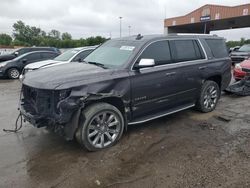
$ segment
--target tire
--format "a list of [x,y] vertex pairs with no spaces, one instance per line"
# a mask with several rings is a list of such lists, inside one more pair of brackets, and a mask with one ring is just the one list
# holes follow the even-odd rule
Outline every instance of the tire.
[[20,73],[18,69],[14,68],[10,68],[7,72],[8,78],[13,79],[18,79],[20,75]]
[[204,113],[210,112],[214,110],[215,109],[217,104],[220,97],[221,91],[217,83],[213,81],[207,80],[209,81],[205,81],[201,89],[200,95],[198,101],[197,99],[196,107],[198,110]]
[[116,144],[121,137],[123,133],[124,127],[124,118],[120,111],[115,107],[107,103],[96,103],[87,107],[82,113],[83,121],[81,121],[79,126],[76,132],[76,139],[80,145],[84,147],[90,151],[96,151],[110,147]]

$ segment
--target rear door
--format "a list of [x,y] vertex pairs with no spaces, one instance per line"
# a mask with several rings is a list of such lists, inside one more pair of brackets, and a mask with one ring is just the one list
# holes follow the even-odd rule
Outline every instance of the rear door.
[[203,50],[199,41],[195,39],[176,39],[170,41],[171,50],[173,57],[174,62],[171,66],[175,67],[174,69],[179,73],[178,80],[175,80],[178,86],[176,89],[176,95],[175,101],[176,105],[181,106],[195,103],[198,97],[200,88],[202,84],[202,79],[201,70],[206,69],[206,59],[205,54]]
[[198,41],[194,40],[164,40],[162,41],[158,41],[151,44],[144,50],[136,62],[137,64],[141,58],[145,58],[154,59],[156,63],[156,67],[142,69],[139,71],[135,71],[131,73],[132,100],[133,118],[137,118],[141,116],[157,114],[161,112],[174,110],[191,106],[194,104],[197,97],[198,89],[202,80],[199,77],[199,67],[196,63],[202,63],[204,58],[204,53],[202,57],[198,44]]
[[33,54],[29,54],[25,56],[21,59],[21,62],[26,65],[32,63],[36,62],[41,60],[42,56],[41,58],[41,53],[31,53]]

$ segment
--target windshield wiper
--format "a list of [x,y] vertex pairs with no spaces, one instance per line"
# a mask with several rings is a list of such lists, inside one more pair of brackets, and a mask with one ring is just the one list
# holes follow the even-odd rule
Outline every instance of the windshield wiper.
[[104,64],[96,62],[91,62],[83,61],[89,64],[91,64],[101,67],[105,69],[107,69],[107,68]]

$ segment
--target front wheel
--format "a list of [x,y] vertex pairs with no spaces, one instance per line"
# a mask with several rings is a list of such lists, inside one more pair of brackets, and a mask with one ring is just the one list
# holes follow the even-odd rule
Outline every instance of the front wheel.
[[7,73],[8,73],[8,77],[11,79],[18,79],[20,75],[20,74],[19,70],[15,68],[10,68],[12,69],[9,69]]
[[220,97],[221,91],[217,83],[213,81],[207,80],[209,81],[205,81],[202,87],[200,95],[198,101],[197,99],[196,108],[200,111],[206,113],[206,112],[210,112],[214,110],[217,104]]
[[84,110],[82,114],[84,118],[83,122],[81,122],[76,132],[76,137],[77,141],[89,151],[95,151],[109,147],[110,147],[117,143],[122,135],[124,128],[124,120],[123,116],[119,110],[115,107],[107,103],[97,103],[89,106]]

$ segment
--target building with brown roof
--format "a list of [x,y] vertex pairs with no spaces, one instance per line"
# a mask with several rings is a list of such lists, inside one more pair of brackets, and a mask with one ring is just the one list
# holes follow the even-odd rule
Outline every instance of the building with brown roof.
[[164,22],[164,29],[165,33],[208,33],[211,31],[227,29],[239,28],[250,27],[250,4],[246,4],[237,6],[229,6],[213,5],[207,4],[183,16],[165,19]]

